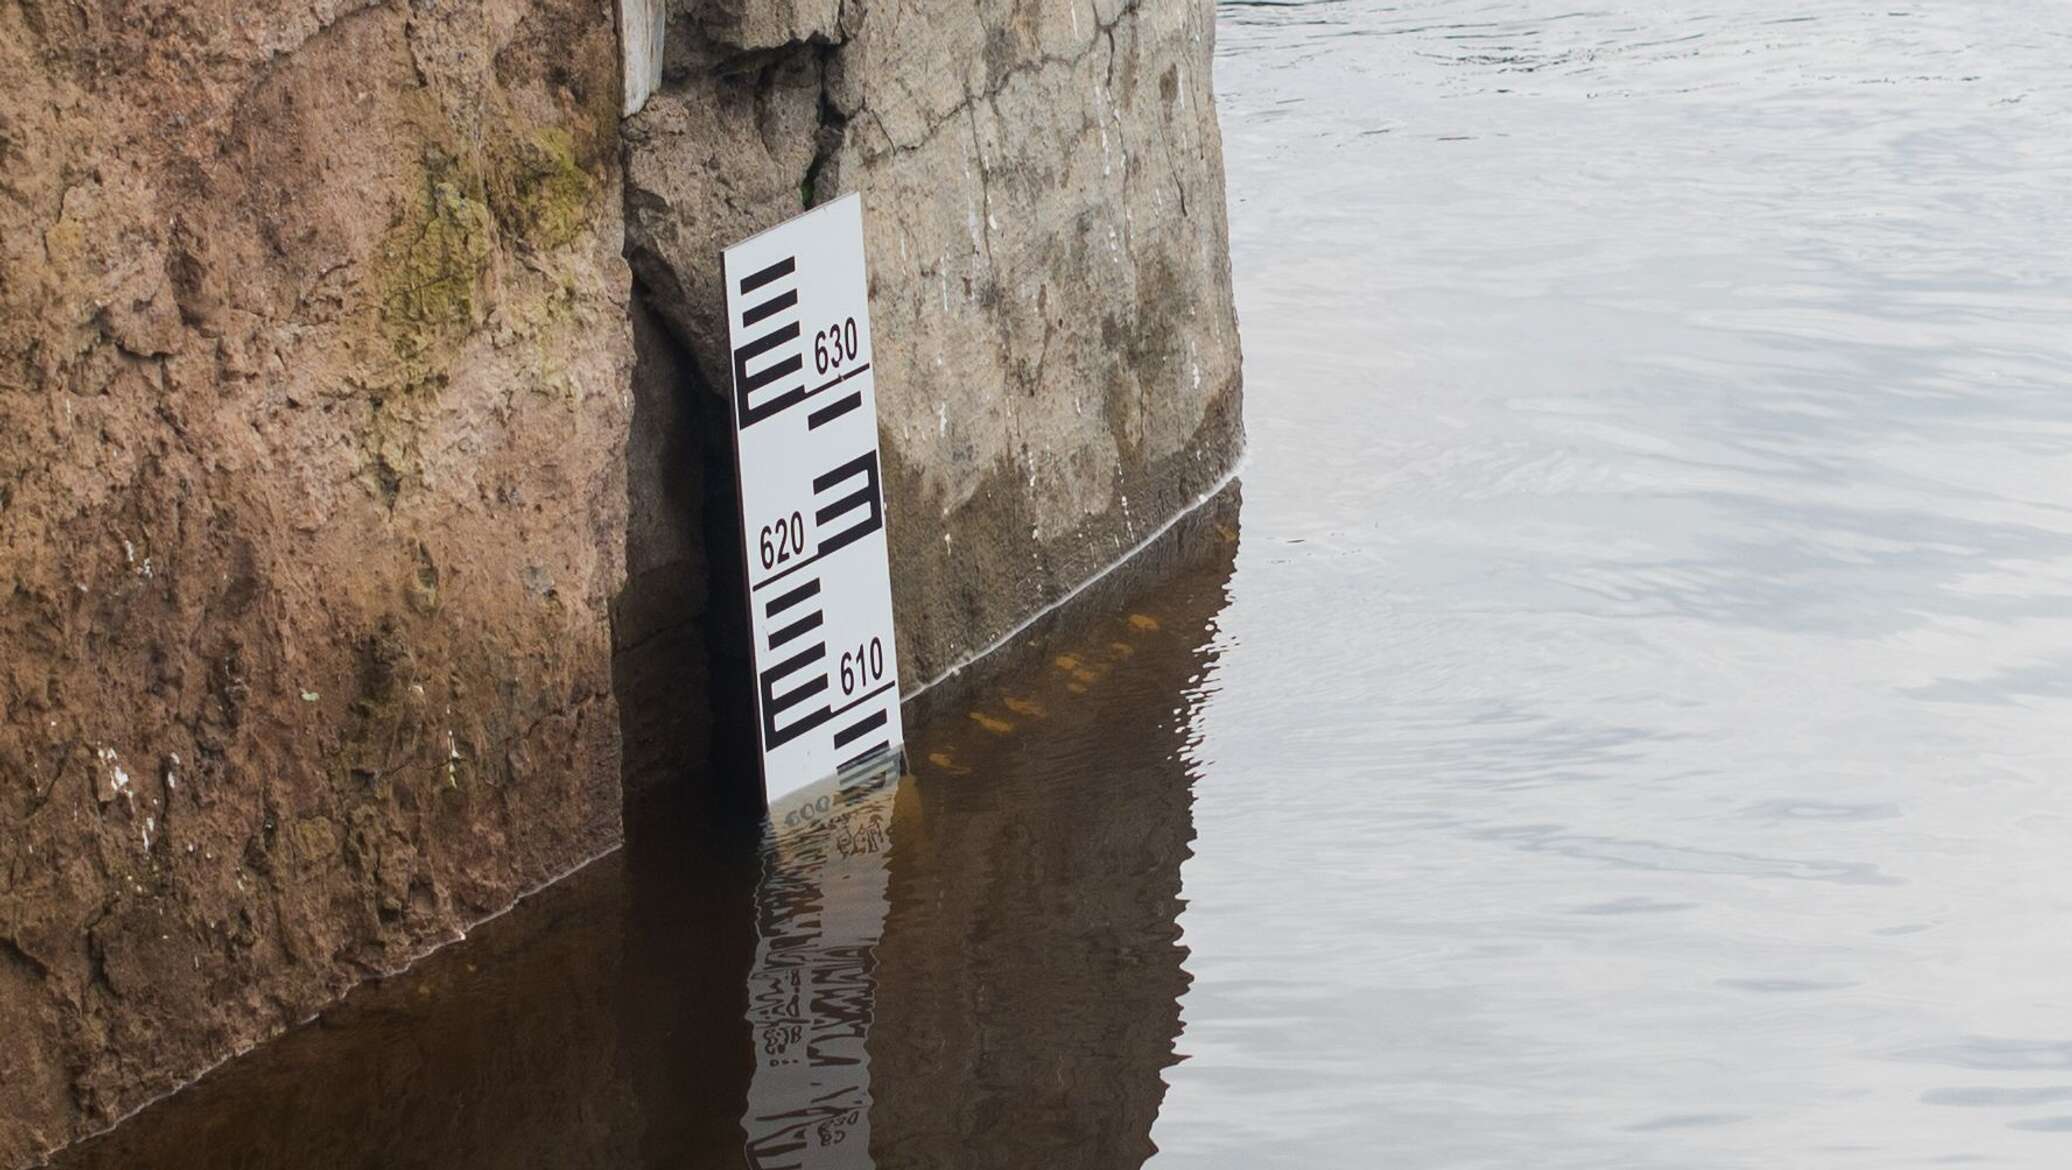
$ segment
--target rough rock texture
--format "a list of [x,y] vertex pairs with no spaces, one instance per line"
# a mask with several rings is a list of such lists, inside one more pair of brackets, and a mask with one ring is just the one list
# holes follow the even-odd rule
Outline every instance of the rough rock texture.
[[[1141,1163],[1164,1090],[1188,980],[1179,928],[1181,867],[1191,851],[1194,703],[1218,653],[1215,629],[1236,552],[1239,500],[1227,491],[987,664],[992,680],[930,691],[937,717],[915,722],[913,773],[892,792],[859,793],[834,816],[780,829],[778,853],[759,855],[757,837],[718,832],[685,787],[658,794],[627,820],[627,847],[533,897],[402,975],[359,987],[319,1017],[55,1160],[60,1170],[392,1170],[409,1167],[748,1168],[743,1114],[776,1106],[804,1083],[769,1067],[771,1034],[751,1020],[751,987],[768,985],[766,938],[810,943],[819,929],[867,946],[818,958],[852,979],[815,979],[795,1008],[823,1036],[863,1024],[869,1057],[871,1096],[870,1160],[883,1167],[1119,1167]],[[889,821],[890,850],[844,853],[836,834],[876,816]],[[824,1164],[799,1150],[761,1164]]]
[[1214,8],[1205,0],[690,0],[672,12],[663,87],[627,125],[628,251],[639,286],[711,389],[728,386],[719,250],[836,193],[863,192],[902,675],[910,689],[958,665],[1046,603],[1097,573],[1220,480],[1241,447],[1238,350],[1229,290],[1221,156],[1209,82]]
[[838,192],[864,191],[902,673],[917,688],[1106,566],[1224,476],[1241,442],[1220,155],[1209,86],[1210,0],[681,0],[671,8],[662,88],[625,123],[612,6],[599,0],[0,0],[0,1168],[118,1118],[618,840],[620,801],[712,764],[720,729],[746,724],[710,680],[731,676],[740,615],[719,604],[732,551],[719,250]]
[[0,1167],[105,1124],[315,1009],[367,974],[391,969],[618,838],[617,725],[610,691],[607,606],[622,577],[630,342],[617,128],[620,85],[610,7],[591,0],[485,0],[479,3],[0,0]]
[[684,391],[683,358],[652,314],[636,300],[632,307],[637,360],[633,375],[633,424],[627,451],[629,503],[625,582],[613,610],[615,694],[619,695],[625,757],[622,764],[627,792],[648,791],[665,784],[668,777],[696,765],[706,737],[694,724],[707,715],[701,704],[685,700],[706,690],[698,623],[709,598],[704,544],[696,525],[705,484],[697,445],[703,429],[696,415],[697,400]]

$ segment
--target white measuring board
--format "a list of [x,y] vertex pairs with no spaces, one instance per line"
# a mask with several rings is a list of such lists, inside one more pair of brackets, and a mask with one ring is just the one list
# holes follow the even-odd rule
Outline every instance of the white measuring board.
[[761,766],[767,802],[897,752],[903,744],[878,442],[860,197],[851,194],[729,248],[724,255],[742,527],[745,544]]

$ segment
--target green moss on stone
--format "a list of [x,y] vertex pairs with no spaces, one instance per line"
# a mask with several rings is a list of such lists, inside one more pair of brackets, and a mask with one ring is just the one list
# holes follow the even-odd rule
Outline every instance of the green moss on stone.
[[449,339],[472,328],[482,307],[482,286],[494,250],[495,224],[487,207],[460,175],[438,173],[427,178],[425,200],[393,230],[383,253],[381,311],[382,331],[413,381],[428,372]]
[[590,220],[595,183],[577,160],[573,140],[565,129],[547,126],[520,143],[504,159],[492,181],[492,200],[498,224],[510,235],[540,250],[561,248],[576,240]]

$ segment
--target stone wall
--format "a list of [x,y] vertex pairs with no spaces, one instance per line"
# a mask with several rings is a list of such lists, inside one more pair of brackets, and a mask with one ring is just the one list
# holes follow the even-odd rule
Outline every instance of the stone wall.
[[1224,477],[1241,447],[1238,348],[1230,296],[1221,153],[1209,81],[1214,9],[1207,0],[708,0],[672,10],[662,86],[627,124],[628,248],[638,287],[711,388],[728,386],[720,249],[838,193],[862,192],[902,679],[909,690],[964,662],[1039,608],[1106,567]]
[[[692,800],[655,799],[627,823],[627,845],[399,975],[358,988],[322,1012],[321,1026],[298,1029],[55,1159],[60,1170],[337,1170],[341,1167],[745,1168],[744,1127],[782,1134],[796,1118],[756,1127],[757,1112],[809,1106],[789,1094],[869,1084],[871,1161],[885,1167],[1130,1166],[1143,1161],[1174,1053],[1185,974],[1180,869],[1191,851],[1195,715],[1184,701],[1213,670],[1241,508],[1228,490],[987,663],[992,679],[929,692],[937,717],[916,722],[911,773],[894,790],[856,793],[831,817],[782,826],[772,853],[756,839],[717,830]],[[809,944],[814,969],[795,1008],[831,1062],[863,1039],[868,1069],[818,1064],[818,1086],[773,1063],[752,991],[802,955],[768,947],[783,940]],[[836,834],[878,819],[892,848],[843,852]],[[1060,769],[1060,759],[1102,761],[1095,769]],[[820,1165],[807,1148],[788,1164]]]
[[726,537],[719,249],[839,192],[864,192],[901,664],[910,689],[954,667],[1122,554],[1225,475],[1241,442],[1207,1],[700,0],[671,7],[660,88],[627,120],[612,9],[593,0],[0,2],[0,1038],[0,1167],[95,1130],[314,1011],[356,981],[394,969],[619,839],[622,790],[710,782],[711,706],[714,544]]
[[485,0],[467,5],[195,0],[114,4],[0,1],[0,1038],[0,1166],[105,1124],[308,1014],[360,979],[393,969],[618,839],[617,725],[610,691],[607,605],[622,576],[630,334],[621,223],[617,54],[610,9],[594,0]]

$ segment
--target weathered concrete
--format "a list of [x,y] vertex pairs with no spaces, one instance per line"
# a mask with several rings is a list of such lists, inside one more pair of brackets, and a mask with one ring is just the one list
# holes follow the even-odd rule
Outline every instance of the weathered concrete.
[[667,19],[667,9],[664,0],[618,0],[618,20],[620,35],[623,87],[622,115],[630,115],[637,112],[662,81],[662,48]]
[[0,1038],[0,1167],[99,1127],[310,1012],[368,974],[392,969],[619,837],[606,607],[621,578],[630,335],[621,249],[617,61],[610,9],[594,0],[486,0],[478,5],[162,2],[109,6],[9,0],[0,9]]
[[627,126],[628,248],[640,286],[712,388],[728,385],[719,250],[838,192],[863,191],[902,676],[911,688],[957,665],[1022,619],[1106,566],[1211,486],[1232,465],[1241,444],[1238,351],[1228,281],[1221,156],[1209,84],[1214,10],[1203,0],[1083,4],[1065,0],[984,0],[968,7],[913,0],[714,0],[673,10],[663,87]]
[[0,0],[0,1038],[0,1167],[99,1127],[511,902],[516,894],[617,841],[621,798],[709,769],[716,731],[744,722],[713,692],[738,616],[716,603],[730,560],[719,249],[837,192],[864,191],[902,669],[911,688],[952,667],[1113,560],[1224,475],[1241,443],[1207,0],[984,0],[967,8],[913,0],[704,0],[671,8],[660,89],[625,123],[618,112],[653,76],[625,77],[608,0],[200,2],[98,6]]

